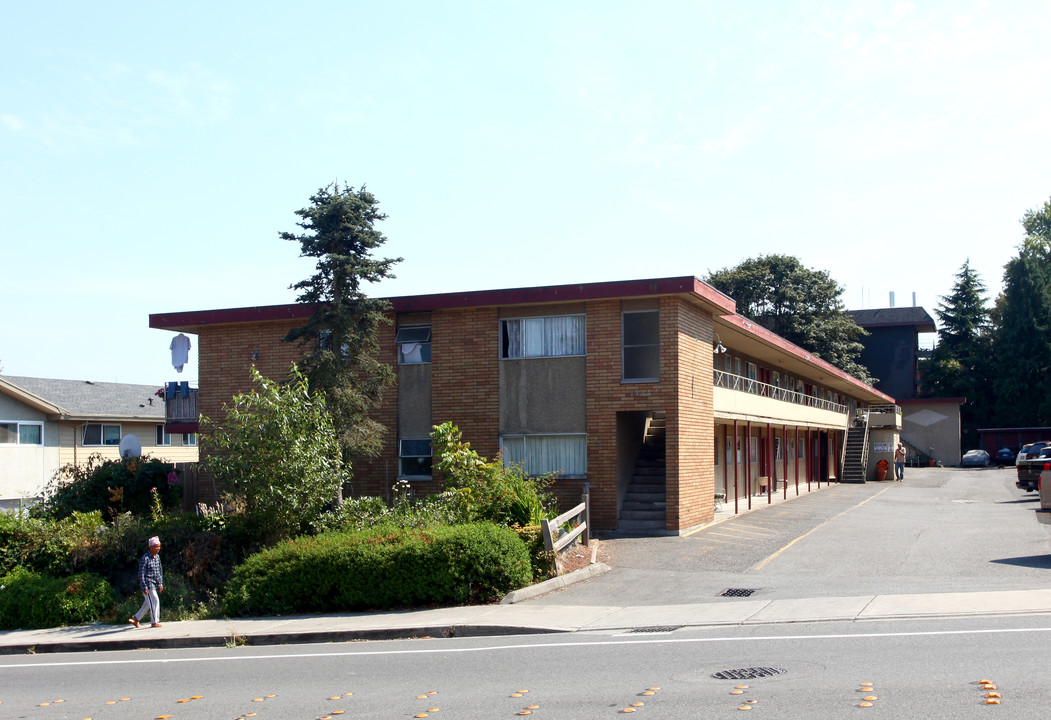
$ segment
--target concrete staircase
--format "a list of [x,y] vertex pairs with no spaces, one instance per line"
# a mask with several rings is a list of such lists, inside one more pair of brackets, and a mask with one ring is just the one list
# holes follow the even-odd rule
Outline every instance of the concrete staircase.
[[642,448],[634,469],[620,512],[618,522],[618,533],[633,535],[661,534],[666,529],[666,495],[665,420],[662,415],[648,420]]
[[847,434],[842,471],[841,483],[866,483],[868,448],[868,425],[849,427]]

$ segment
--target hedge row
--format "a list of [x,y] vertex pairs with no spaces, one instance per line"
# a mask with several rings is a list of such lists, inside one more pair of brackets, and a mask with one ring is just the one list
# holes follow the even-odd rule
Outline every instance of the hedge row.
[[358,533],[334,533],[292,540],[252,556],[236,569],[224,598],[224,611],[231,616],[353,611],[430,605],[485,602],[530,583],[532,575],[529,553],[524,542],[509,528],[486,523],[478,523],[425,529],[379,528]]
[[57,578],[33,571],[20,566],[0,577],[0,629],[43,628],[74,625],[98,621],[114,604],[116,597],[111,587],[102,577],[89,573],[82,573],[68,577]]

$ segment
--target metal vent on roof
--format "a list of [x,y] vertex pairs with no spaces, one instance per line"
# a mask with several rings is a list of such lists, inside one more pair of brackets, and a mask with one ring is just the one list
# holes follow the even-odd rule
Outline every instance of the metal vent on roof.
[[755,593],[757,589],[730,588],[719,594],[723,597],[748,597]]
[[750,667],[724,670],[712,674],[713,678],[718,679],[739,680],[764,678],[785,673],[787,670],[781,668],[765,667]]

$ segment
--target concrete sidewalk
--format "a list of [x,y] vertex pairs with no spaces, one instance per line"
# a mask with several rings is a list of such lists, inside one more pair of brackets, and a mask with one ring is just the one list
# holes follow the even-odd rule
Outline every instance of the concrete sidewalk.
[[[478,636],[589,631],[612,632],[654,627],[709,627],[735,625],[994,615],[1051,613],[1051,589],[1036,590],[762,600],[638,607],[507,604],[374,613],[167,622],[160,628],[97,624],[75,627],[0,632],[0,654],[167,648],[212,647],[433,637]],[[601,568],[594,566],[580,573],[601,572]]]

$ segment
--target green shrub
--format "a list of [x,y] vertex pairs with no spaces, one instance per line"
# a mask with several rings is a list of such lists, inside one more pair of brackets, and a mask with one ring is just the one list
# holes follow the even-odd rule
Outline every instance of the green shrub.
[[223,600],[225,612],[231,615],[252,615],[350,611],[454,603],[483,603],[530,582],[532,574],[526,545],[509,529],[486,523],[424,529],[404,529],[388,525],[357,533],[335,533],[293,540],[252,556],[236,569]]
[[4,575],[0,580],[0,629],[18,629],[41,628],[72,625],[98,621],[115,602],[115,594],[107,582],[99,576],[89,573],[83,573],[67,577],[53,577],[19,566]]
[[147,456],[122,460],[104,460],[96,453],[91,455],[85,465],[66,465],[57,472],[46,492],[44,501],[33,509],[33,514],[61,519],[77,512],[100,511],[107,520],[126,512],[139,516],[151,517],[154,513],[154,504],[159,498],[162,509],[173,510],[181,507],[182,487],[172,464]]
[[461,431],[450,422],[434,426],[431,434],[435,468],[444,476],[443,486],[455,511],[473,521],[486,520],[508,526],[539,524],[543,519],[556,517],[555,502],[548,489],[555,476],[530,477],[520,465],[505,466],[500,458],[490,461],[473,450],[468,442],[463,441]]
[[75,573],[75,558],[87,551],[97,540],[104,527],[100,512],[75,513],[58,520],[45,517],[34,517],[24,512],[0,512],[0,574],[5,574],[20,565],[32,570],[58,576]]

